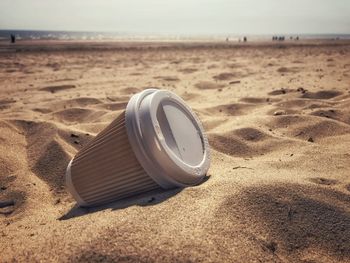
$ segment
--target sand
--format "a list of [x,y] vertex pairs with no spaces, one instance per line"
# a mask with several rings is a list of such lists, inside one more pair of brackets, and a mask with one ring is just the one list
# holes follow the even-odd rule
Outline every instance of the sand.
[[[0,44],[0,262],[115,262],[350,262],[350,43],[345,41],[302,41],[290,43],[249,43],[245,44],[215,43],[87,43],[23,42],[10,47],[6,42]],[[75,153],[113,120],[122,111],[133,94],[149,87],[171,90],[184,98],[199,116],[207,132],[212,150],[212,162],[208,180],[196,187],[153,192],[133,198],[90,209],[79,208],[63,186],[66,166]]]

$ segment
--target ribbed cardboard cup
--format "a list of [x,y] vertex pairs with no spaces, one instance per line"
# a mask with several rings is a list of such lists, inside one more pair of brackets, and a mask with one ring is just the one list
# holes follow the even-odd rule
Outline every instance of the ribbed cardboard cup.
[[176,187],[183,187],[195,185],[201,182],[209,169],[210,161],[209,145],[201,124],[197,117],[181,98],[168,91],[152,89],[148,89],[133,96],[130,100],[125,110],[118,117],[76,154],[67,167],[66,178],[67,188],[80,206],[93,206],[132,196],[159,188],[169,189]]

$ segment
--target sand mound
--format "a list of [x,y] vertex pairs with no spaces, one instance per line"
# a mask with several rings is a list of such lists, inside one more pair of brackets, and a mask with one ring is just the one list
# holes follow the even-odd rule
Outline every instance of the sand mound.
[[326,107],[332,106],[334,103],[330,101],[325,101],[319,102],[318,100],[306,99],[292,99],[288,100],[284,100],[280,102],[275,104],[277,106],[280,108],[289,109],[287,108],[300,109],[310,109]]
[[228,116],[236,116],[248,114],[250,110],[256,108],[257,106],[253,104],[239,103],[231,103],[233,104],[220,105],[213,107],[212,107],[201,109],[198,111],[204,114],[211,115],[218,115],[223,116],[221,115]]
[[[270,185],[247,188],[238,196],[234,195],[223,203],[219,213],[220,218],[225,221],[227,220],[240,221],[242,225],[249,224],[255,225],[251,231],[251,235],[256,235],[262,237],[258,241],[272,253],[276,254],[288,261],[308,261],[319,257],[323,258],[334,257],[341,261],[350,260],[350,217],[345,209],[346,205],[350,200],[349,196],[343,193],[332,189],[320,188],[314,186],[291,184],[277,184],[275,185]],[[236,208],[238,206],[243,207],[239,212]]]
[[241,129],[235,130],[234,133],[236,135],[247,141],[251,141],[255,142],[260,141],[267,139],[268,135],[264,133],[259,130],[252,128],[243,128]]
[[341,135],[350,132],[350,126],[331,120],[326,120],[322,118],[307,116],[292,115],[290,116],[276,116],[269,125],[275,130],[282,129],[283,133],[291,137],[300,139],[305,140],[309,140],[313,142],[326,137]]
[[6,218],[13,217],[20,219],[22,214],[25,209],[25,204],[27,197],[27,192],[24,186],[28,182],[27,159],[25,148],[26,142],[20,131],[9,121],[0,121],[0,153],[1,151],[0,160],[0,221],[1,219],[1,215]]
[[311,115],[328,118],[336,120],[350,125],[350,110],[348,111],[343,111],[332,109],[324,109],[322,110],[317,110],[312,112]]
[[[23,137],[15,126],[13,126],[10,122],[6,121],[0,121],[0,128],[1,132],[0,135],[0,140],[1,144],[0,145],[2,153],[0,157],[1,162],[0,163],[0,177],[5,181],[8,175],[9,177],[17,171],[24,168],[26,164],[22,164],[23,160],[23,155],[20,155],[23,153],[23,149],[25,142],[22,137]],[[12,151],[7,150],[8,147],[13,147]],[[15,143],[16,141],[16,145],[12,145]]]
[[101,116],[105,114],[105,112],[103,111],[97,111],[89,109],[81,108],[71,108],[52,113],[55,118],[60,121],[69,123],[74,122],[92,122],[99,119]]
[[48,108],[49,107],[51,111],[59,111],[71,108],[88,108],[104,103],[100,100],[95,98],[85,97],[77,97],[79,98],[69,99],[63,99],[57,102],[53,102],[53,104],[51,101],[45,104],[46,108]]
[[[65,151],[61,144],[59,140],[52,140],[52,141],[40,146],[33,144],[29,149],[29,158],[33,158],[31,162],[33,172],[42,179],[46,181],[51,187],[58,189],[63,189],[64,187],[65,178],[64,178],[66,167],[71,158]],[[36,157],[39,155],[39,158]]]
[[91,105],[100,104],[102,103],[101,100],[95,98],[83,97],[79,97],[81,98],[70,99],[72,100],[67,100],[65,103],[71,107],[77,107],[75,106],[83,107]]
[[51,123],[26,121],[24,120],[16,120],[11,121],[21,132],[26,140],[26,144],[25,149],[28,161],[28,165],[34,174],[44,181],[57,192],[64,190],[64,178],[66,167],[72,156],[76,151],[80,149],[90,141],[92,137],[88,134],[67,129],[62,129]]
[[37,123],[29,121],[22,121],[20,120],[12,122],[22,130],[27,142],[26,148],[28,161],[31,171],[43,180],[56,190],[64,188],[64,181],[65,167],[68,163],[70,159],[69,152],[74,152],[74,149],[66,142],[61,139],[58,135],[58,129],[55,125],[47,123]]
[[280,147],[285,144],[285,141],[275,138],[257,129],[251,128],[241,128],[243,129],[234,130],[231,132],[227,132],[222,134],[218,133],[213,133],[209,134],[209,141],[211,146],[216,150],[225,154],[232,156],[239,157],[243,157],[256,156],[268,153]]

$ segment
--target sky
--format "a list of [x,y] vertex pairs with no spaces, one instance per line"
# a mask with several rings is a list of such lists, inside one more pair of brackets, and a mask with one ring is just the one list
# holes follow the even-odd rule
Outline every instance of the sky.
[[0,0],[0,29],[43,30],[96,31],[110,31],[147,34],[149,33],[168,34],[275,34],[279,33],[290,34],[296,33],[301,34],[321,34],[332,33],[337,34],[350,33],[350,0]]

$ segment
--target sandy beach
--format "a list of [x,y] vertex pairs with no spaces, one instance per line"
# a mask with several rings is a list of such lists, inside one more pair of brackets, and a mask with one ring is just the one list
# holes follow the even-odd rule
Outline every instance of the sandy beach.
[[[0,42],[0,262],[273,262],[350,262],[350,41],[310,41],[238,43],[96,42],[20,41],[14,45]],[[65,170],[71,158],[99,132],[121,113],[132,95],[149,87],[170,90],[182,97],[197,113],[206,130],[211,148],[212,161],[207,180],[196,187],[153,192],[94,208],[79,208],[65,189]]]

